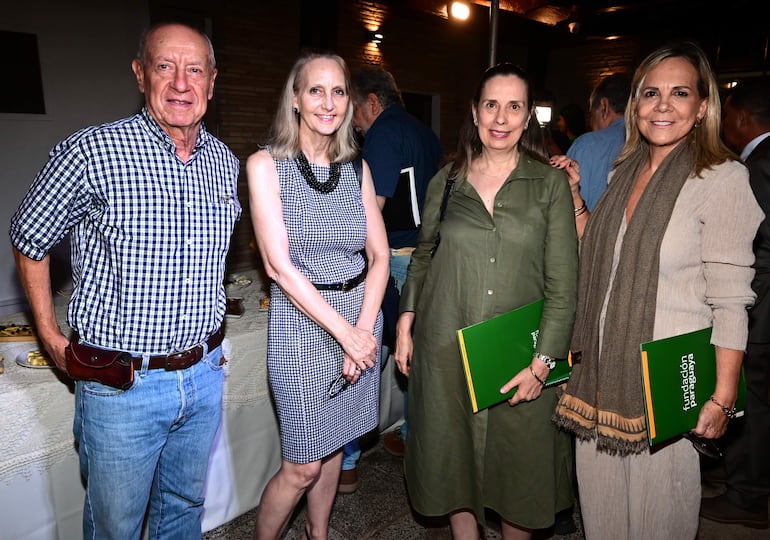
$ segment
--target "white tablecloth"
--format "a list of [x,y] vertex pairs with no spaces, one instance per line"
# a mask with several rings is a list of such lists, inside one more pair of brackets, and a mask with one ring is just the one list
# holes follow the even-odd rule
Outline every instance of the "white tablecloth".
[[[82,537],[81,517],[84,494],[72,432],[74,401],[72,382],[55,370],[26,368],[15,364],[16,355],[38,346],[36,342],[0,343],[0,351],[5,357],[5,373],[0,376],[0,456],[0,540],[72,540]],[[266,312],[259,311],[260,283],[256,272],[246,272],[241,275],[253,283],[243,288],[236,284],[228,288],[228,296],[243,298],[245,312],[242,318],[227,318],[225,350],[227,358],[223,420],[211,455],[205,494],[203,531],[211,530],[257,506],[264,486],[280,466],[280,445],[276,418],[269,393],[266,376]],[[385,429],[402,419],[404,397],[395,382],[392,358],[382,377],[380,428]],[[23,313],[0,318],[0,323],[24,323],[27,319]],[[57,300],[57,316],[64,328],[66,299]]]
[[[74,403],[73,384],[56,370],[21,367],[14,362],[17,355],[39,346],[36,342],[0,342],[0,352],[4,355],[5,373],[0,376],[0,414],[2,429],[0,442],[0,540],[70,540],[82,537],[81,518],[84,493],[72,431]],[[227,318],[225,325],[230,356],[226,368],[223,421],[212,452],[207,482],[203,530],[213,529],[256,506],[265,484],[280,466],[280,448],[276,418],[268,392],[265,364],[267,315],[258,310],[260,289],[255,272],[244,274],[255,281],[249,286],[228,288],[228,295],[243,297],[246,311],[241,319]],[[3,317],[1,323],[27,323],[27,316],[21,313]],[[57,316],[64,328],[66,299],[57,299]]]

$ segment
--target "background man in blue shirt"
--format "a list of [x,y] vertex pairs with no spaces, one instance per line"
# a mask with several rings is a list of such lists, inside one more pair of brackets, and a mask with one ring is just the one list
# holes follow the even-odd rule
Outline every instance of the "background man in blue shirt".
[[[351,89],[354,106],[354,126],[364,137],[362,154],[372,173],[379,205],[382,211],[391,250],[390,269],[399,292],[405,280],[408,264],[416,243],[419,229],[419,217],[428,183],[437,171],[444,155],[439,139],[429,127],[405,110],[402,96],[391,73],[376,67],[365,67],[353,72],[351,79]],[[344,447],[339,493],[353,493],[358,485],[356,466],[361,453],[357,439]],[[405,419],[400,431],[385,433],[384,443],[386,450],[396,455],[403,455],[407,424]],[[404,402],[404,414],[406,420],[407,407],[405,393]],[[415,189],[410,193],[409,186],[413,179]],[[383,356],[387,358],[388,350],[383,346]]]
[[[630,77],[622,72],[604,77],[594,89],[590,98],[589,118],[592,131],[583,134],[576,138],[565,154],[579,163],[581,176],[579,194],[589,211],[592,211],[606,188],[608,175],[619,152],[625,141],[625,129],[624,114],[630,91]],[[583,205],[578,197],[575,203],[576,210]]]
[[[232,230],[242,211],[237,199],[238,160],[229,149],[206,131],[202,123],[217,73],[212,45],[204,34],[182,24],[156,25],[144,35],[132,67],[146,104],[138,114],[112,123],[85,128],[56,145],[12,219],[10,234],[19,275],[31,307],[39,338],[58,368],[76,377],[74,432],[86,487],[83,521],[83,538],[139,539],[147,512],[152,538],[201,538],[202,495],[210,450],[221,417],[223,365],[221,324],[225,313],[224,268]],[[71,235],[73,293],[68,309],[68,324],[77,332],[72,342],[60,331],[54,311],[49,270],[49,251],[67,234]],[[112,367],[76,375],[77,356],[88,363],[108,364]]]

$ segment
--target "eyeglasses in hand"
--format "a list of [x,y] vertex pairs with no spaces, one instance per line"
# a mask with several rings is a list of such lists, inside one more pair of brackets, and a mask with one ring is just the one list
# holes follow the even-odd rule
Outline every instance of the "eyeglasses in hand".
[[683,435],[684,438],[690,441],[698,452],[704,456],[713,459],[719,459],[723,455],[722,450],[715,440],[703,438],[688,432]]
[[351,382],[347,379],[346,379],[343,373],[340,373],[330,384],[328,388],[328,394],[329,398],[332,398],[349,387]]

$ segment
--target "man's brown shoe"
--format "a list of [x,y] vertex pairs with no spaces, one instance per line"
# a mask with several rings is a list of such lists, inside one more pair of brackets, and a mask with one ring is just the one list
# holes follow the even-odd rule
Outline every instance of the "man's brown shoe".
[[357,468],[346,470],[341,470],[339,480],[337,492],[341,494],[349,494],[353,493],[357,490],[359,483],[358,481]]
[[700,514],[703,518],[721,523],[730,524],[740,524],[750,528],[767,529],[769,524],[767,511],[763,512],[751,512],[739,507],[730,501],[725,493],[716,497],[702,499]]
[[405,445],[401,435],[400,429],[388,432],[383,435],[383,445],[386,451],[390,454],[397,457],[403,457],[405,452]]

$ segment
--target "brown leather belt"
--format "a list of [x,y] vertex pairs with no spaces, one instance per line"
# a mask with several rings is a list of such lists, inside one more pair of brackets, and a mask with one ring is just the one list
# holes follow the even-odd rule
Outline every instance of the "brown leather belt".
[[[201,343],[187,350],[165,355],[151,356],[149,360],[149,369],[164,369],[169,371],[176,370],[185,369],[197,363],[203,358],[204,352],[204,348]],[[220,346],[224,338],[224,333],[221,328],[207,338],[205,342],[208,352]],[[143,357],[132,356],[132,363],[135,370],[141,370],[143,362]],[[220,366],[224,361],[224,356],[220,361]]]

